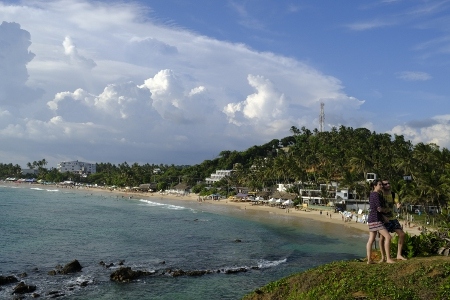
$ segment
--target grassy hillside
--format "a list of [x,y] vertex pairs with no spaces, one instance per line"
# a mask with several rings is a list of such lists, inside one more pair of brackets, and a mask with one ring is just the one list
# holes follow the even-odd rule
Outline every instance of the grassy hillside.
[[450,256],[425,257],[413,258],[407,261],[401,261],[394,264],[377,264],[367,265],[365,261],[348,261],[331,263],[290,276],[269,284],[244,297],[243,300],[270,299],[312,299],[316,300],[331,299],[341,300],[346,299],[390,299],[403,299],[407,300],[418,299],[430,300],[435,299],[450,299]]

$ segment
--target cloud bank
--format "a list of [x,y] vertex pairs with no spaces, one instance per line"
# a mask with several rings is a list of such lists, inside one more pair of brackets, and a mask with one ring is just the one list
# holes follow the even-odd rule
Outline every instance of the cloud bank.
[[[90,162],[123,162],[192,164],[216,157],[220,151],[228,149],[239,150],[289,135],[290,126],[317,128],[321,101],[325,103],[327,124],[359,127],[368,124],[369,114],[360,109],[364,101],[346,93],[340,80],[328,75],[300,60],[268,52],[260,52],[241,44],[217,40],[153,20],[146,15],[147,9],[136,4],[77,1],[42,1],[36,0],[17,5],[0,3],[0,19],[5,20],[0,26],[0,70],[0,143],[5,146],[0,153],[0,162],[15,162],[24,165],[29,161],[45,158],[54,166],[59,161],[77,159]],[[425,81],[426,74],[409,73],[400,75]],[[393,132],[409,132],[408,128],[394,128]],[[447,119],[438,122],[448,123]]]

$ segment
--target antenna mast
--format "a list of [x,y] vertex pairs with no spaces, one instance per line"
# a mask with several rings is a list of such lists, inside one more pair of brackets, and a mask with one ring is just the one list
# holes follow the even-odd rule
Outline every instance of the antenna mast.
[[323,132],[324,123],[325,119],[324,108],[324,104],[322,101],[320,104],[320,109],[319,124],[320,124],[319,126],[320,132]]

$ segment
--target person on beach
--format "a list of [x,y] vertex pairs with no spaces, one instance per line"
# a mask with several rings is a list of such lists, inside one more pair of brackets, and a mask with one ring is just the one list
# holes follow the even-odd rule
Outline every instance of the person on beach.
[[[394,205],[398,210],[401,206],[398,195],[397,193],[392,192],[390,182],[386,179],[382,179],[383,193],[383,197],[385,200],[386,206],[381,213],[389,220],[384,224],[389,233],[397,233],[398,237],[397,260],[406,260],[406,258],[402,256],[402,251],[405,238],[405,233],[398,219],[394,218],[393,212],[394,210]],[[381,253],[381,261],[385,261],[385,254],[381,246],[384,242],[384,237],[380,236],[379,242]]]
[[382,192],[382,183],[380,179],[375,179],[370,183],[371,191],[369,198],[369,205],[370,209],[368,217],[369,234],[369,238],[366,246],[367,256],[367,264],[371,264],[376,263],[371,259],[372,250],[372,246],[376,238],[377,233],[384,237],[384,243],[383,245],[385,253],[387,263],[394,263],[390,256],[390,245],[391,237],[384,225],[385,221],[383,214],[381,212],[385,200],[383,199]]

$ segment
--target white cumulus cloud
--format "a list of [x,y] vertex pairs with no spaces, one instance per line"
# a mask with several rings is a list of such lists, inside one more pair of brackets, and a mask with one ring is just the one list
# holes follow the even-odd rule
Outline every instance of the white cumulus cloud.
[[79,54],[77,49],[71,38],[68,36],[66,36],[63,42],[64,51],[65,55],[69,57],[71,62],[82,67],[89,68],[93,68],[97,65],[96,64],[92,59],[88,59]]

